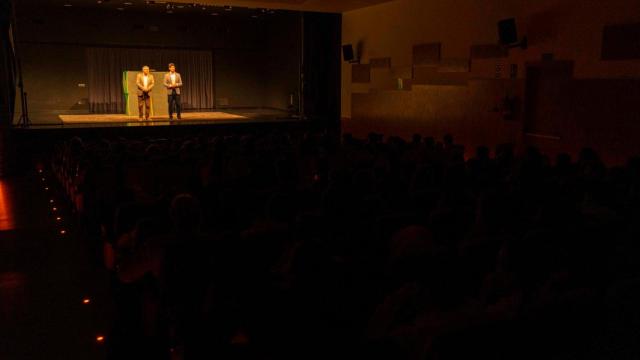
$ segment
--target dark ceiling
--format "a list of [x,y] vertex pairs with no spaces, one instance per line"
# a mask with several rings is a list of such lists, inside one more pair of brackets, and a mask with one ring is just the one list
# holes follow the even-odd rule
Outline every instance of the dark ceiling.
[[73,8],[102,8],[117,11],[168,11],[173,13],[195,11],[224,11],[226,5],[233,5],[233,10],[242,9],[253,12],[268,9],[332,12],[338,13],[388,2],[394,0],[196,0],[192,2],[188,0],[175,0],[169,1],[155,0],[15,0],[17,7],[22,8],[66,7]]
[[193,3],[186,4],[177,2],[145,0],[17,0],[16,5],[17,11],[23,14],[30,11],[42,12],[51,9],[67,9],[74,12],[81,11],[85,9],[98,10],[103,10],[112,14],[116,14],[119,12],[148,12],[172,14],[198,14],[212,16],[224,16],[232,14],[245,14],[251,16],[265,16],[274,13],[276,10],[264,8],[257,8],[205,5]]

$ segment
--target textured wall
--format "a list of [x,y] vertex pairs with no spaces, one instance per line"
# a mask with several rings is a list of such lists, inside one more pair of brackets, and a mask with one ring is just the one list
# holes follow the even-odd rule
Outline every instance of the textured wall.
[[[555,59],[572,61],[574,65],[571,87],[575,92],[570,101],[559,102],[557,106],[566,108],[562,135],[550,146],[555,151],[576,151],[575,142],[596,147],[616,161],[627,155],[640,150],[627,135],[640,132],[640,122],[634,122],[638,109],[632,104],[640,102],[637,97],[640,75],[640,61],[636,59],[613,61],[601,61],[603,30],[606,25],[640,22],[640,0],[613,0],[605,2],[596,0],[545,0],[534,2],[521,0],[453,1],[399,0],[389,3],[345,13],[343,20],[343,43],[352,43],[358,50],[365,65],[372,59],[391,57],[391,73],[372,70],[370,83],[352,83],[352,66],[343,62],[342,118],[344,131],[364,132],[383,128],[389,133],[427,132],[440,137],[444,131],[452,133],[470,144],[509,142],[524,144],[540,144],[536,137],[526,136],[523,125],[492,119],[492,115],[473,100],[483,97],[495,103],[506,94],[503,87],[488,86],[497,78],[510,79],[512,65],[517,65],[517,81],[505,80],[520,90],[520,102],[524,104],[524,83],[527,65],[540,61],[543,54],[552,53]],[[488,46],[497,43],[497,21],[512,17],[516,18],[520,37],[529,36],[528,50],[512,49],[506,55]],[[417,44],[440,44],[439,61],[429,64],[423,62],[436,52],[416,57],[414,48]],[[409,67],[413,89],[405,88],[403,92],[391,91],[395,83],[394,68],[405,79]],[[412,67],[417,59],[422,59],[418,67]],[[417,89],[417,94],[406,94]],[[420,90],[426,84],[428,91]]]

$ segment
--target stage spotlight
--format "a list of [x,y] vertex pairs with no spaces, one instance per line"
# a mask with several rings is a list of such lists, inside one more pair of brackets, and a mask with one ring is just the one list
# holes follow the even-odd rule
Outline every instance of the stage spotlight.
[[43,188],[47,191],[50,189],[47,187]]
[[82,301],[83,304],[90,304],[91,300],[88,298],[84,298]]
[[52,211],[56,212],[58,210],[56,209],[58,208],[54,207],[53,206]]
[[56,221],[60,221],[63,219],[61,217],[57,217],[56,220]]
[[100,343],[104,342],[105,338],[105,337],[101,335],[97,335],[99,336],[96,336],[96,340],[99,344]]
[[61,235],[65,235],[66,234],[66,230],[61,230],[60,233]]

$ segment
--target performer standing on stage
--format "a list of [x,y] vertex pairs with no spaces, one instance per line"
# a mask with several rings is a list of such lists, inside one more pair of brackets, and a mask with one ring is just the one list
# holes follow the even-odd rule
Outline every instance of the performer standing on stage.
[[175,112],[177,115],[177,119],[180,120],[181,118],[181,109],[180,96],[181,92],[180,90],[183,85],[180,74],[175,71],[176,69],[175,64],[171,63],[169,65],[169,73],[165,74],[164,84],[168,91],[169,115],[170,120],[173,120],[173,113]]
[[154,78],[152,74],[150,74],[150,70],[148,66],[144,66],[142,69],[142,73],[138,73],[136,81],[137,87],[138,104],[139,112],[139,120],[143,121],[143,115],[145,120],[149,120],[151,105],[150,93],[154,86]]

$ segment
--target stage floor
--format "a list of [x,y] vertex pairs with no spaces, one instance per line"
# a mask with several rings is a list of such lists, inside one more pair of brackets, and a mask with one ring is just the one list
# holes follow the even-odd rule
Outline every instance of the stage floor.
[[239,124],[244,123],[289,121],[298,119],[281,110],[269,109],[226,109],[222,111],[184,112],[181,120],[169,121],[168,117],[151,117],[149,121],[140,121],[137,116],[130,116],[123,114],[61,114],[55,116],[55,120],[51,119],[47,121],[33,121],[30,128],[80,128],[103,127],[123,127],[146,126],[191,125]]
[[[96,123],[119,123],[140,122],[137,116],[129,116],[121,114],[92,114],[90,115],[59,115],[59,119],[66,125],[71,124]],[[233,120],[245,120],[249,119],[248,117],[224,112],[196,112],[192,113],[186,113],[182,114],[182,121],[210,121]],[[154,122],[159,121],[168,121],[169,119],[165,116],[161,117],[151,117],[150,121]]]

